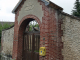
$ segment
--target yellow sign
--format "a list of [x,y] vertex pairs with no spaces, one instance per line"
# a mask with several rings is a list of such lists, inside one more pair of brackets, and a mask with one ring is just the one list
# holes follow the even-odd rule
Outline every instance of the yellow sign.
[[46,48],[44,47],[40,47],[39,51],[39,55],[44,56],[46,55]]

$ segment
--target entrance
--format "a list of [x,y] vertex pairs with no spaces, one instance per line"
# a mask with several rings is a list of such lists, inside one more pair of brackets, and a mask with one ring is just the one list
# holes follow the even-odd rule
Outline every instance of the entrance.
[[[39,60],[39,50],[40,36],[40,32],[38,31],[26,31],[24,32],[23,45],[23,60]],[[30,29],[25,29],[28,30]],[[29,27],[28,26],[28,28],[29,28]]]

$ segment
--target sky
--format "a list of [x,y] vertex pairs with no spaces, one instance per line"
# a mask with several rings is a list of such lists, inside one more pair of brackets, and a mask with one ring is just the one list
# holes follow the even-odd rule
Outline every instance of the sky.
[[[12,13],[12,11],[18,2],[20,0],[0,0],[0,21],[3,21],[8,22],[6,21],[10,22],[14,22],[15,20],[15,14]],[[76,0],[49,0],[51,1],[64,9],[63,12],[70,14],[71,14],[71,12],[74,6],[74,4]]]

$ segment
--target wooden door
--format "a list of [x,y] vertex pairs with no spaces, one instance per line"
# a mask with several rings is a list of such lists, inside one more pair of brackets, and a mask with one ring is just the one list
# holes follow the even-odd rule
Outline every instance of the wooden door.
[[29,32],[24,34],[23,49],[23,60],[39,60],[39,49],[40,37],[40,33],[38,32]]

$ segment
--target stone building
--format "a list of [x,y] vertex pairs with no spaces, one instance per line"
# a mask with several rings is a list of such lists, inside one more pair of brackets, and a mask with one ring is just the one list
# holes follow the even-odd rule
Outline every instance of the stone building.
[[[62,8],[59,6],[48,0],[20,0],[19,2],[13,10],[12,12],[15,14],[15,23],[14,27],[11,28],[11,29],[3,31],[2,34],[2,53],[5,54],[10,54],[12,57],[12,59],[17,60],[80,60],[80,31],[79,33],[80,29],[80,18],[78,18],[63,12],[63,8]],[[33,32],[35,31],[29,32],[31,31],[25,31],[27,26],[28,26],[29,22],[33,21],[33,20],[37,21],[39,25],[40,31],[36,32],[37,31]],[[39,55],[39,51],[38,53],[40,47],[46,47],[46,55],[44,57]]]

